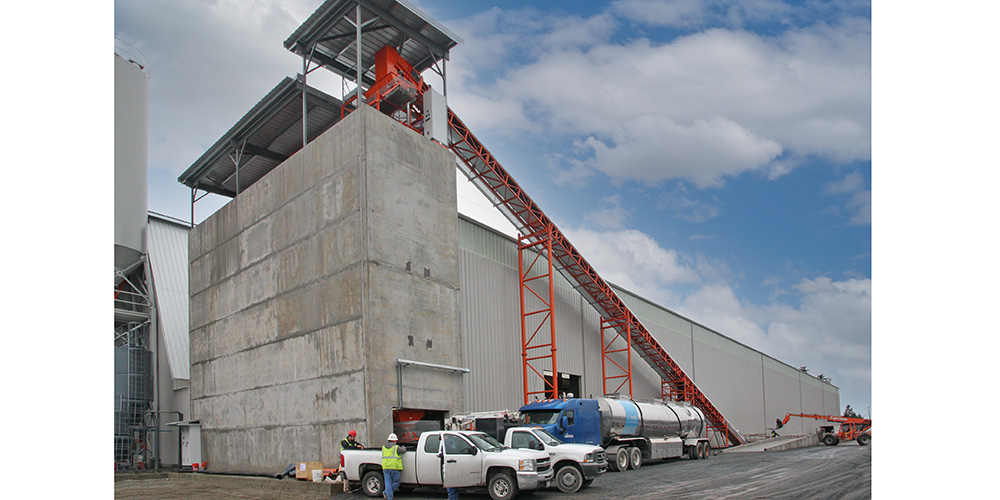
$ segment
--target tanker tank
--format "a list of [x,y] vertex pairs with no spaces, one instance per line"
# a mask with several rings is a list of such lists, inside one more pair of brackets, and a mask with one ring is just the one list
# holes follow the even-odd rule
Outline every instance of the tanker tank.
[[688,404],[672,402],[658,403],[648,403],[622,399],[596,398],[601,412],[601,429],[602,441],[606,442],[613,437],[645,437],[651,439],[659,439],[671,437],[690,439],[707,436],[707,422],[701,410]]
[[702,410],[688,403],[668,401],[638,402],[630,399],[612,398],[580,399],[568,398],[530,402],[519,409],[522,425],[541,427],[566,442],[597,445],[605,448],[611,470],[620,471],[639,468],[645,460],[672,458],[686,456],[691,459],[705,459],[710,455],[711,443],[709,438],[707,420]]

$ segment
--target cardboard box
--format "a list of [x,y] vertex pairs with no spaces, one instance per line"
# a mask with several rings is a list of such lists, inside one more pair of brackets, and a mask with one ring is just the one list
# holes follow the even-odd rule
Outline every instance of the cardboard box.
[[318,470],[322,471],[323,467],[322,462],[314,461],[310,461],[308,462],[298,462],[296,465],[296,470],[295,475],[296,479],[312,480],[312,470]]

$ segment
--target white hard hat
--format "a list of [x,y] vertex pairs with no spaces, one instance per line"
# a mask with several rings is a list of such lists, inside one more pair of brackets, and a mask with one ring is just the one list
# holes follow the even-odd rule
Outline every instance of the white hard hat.
[[390,434],[387,439],[389,441],[398,441],[397,435],[394,433],[390,433]]

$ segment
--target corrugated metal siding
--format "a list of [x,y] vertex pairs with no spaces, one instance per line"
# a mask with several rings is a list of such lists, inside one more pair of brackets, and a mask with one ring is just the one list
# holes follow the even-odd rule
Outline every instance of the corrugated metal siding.
[[[765,356],[763,359],[765,410],[767,416],[766,427],[774,427],[774,419],[780,419],[789,413],[802,413],[802,406],[800,394],[799,372],[792,368],[769,357]],[[783,431],[779,431],[782,435],[803,434],[802,420],[797,418],[790,421]]]
[[157,309],[161,334],[165,341],[166,352],[171,375],[175,379],[190,379],[189,344],[189,305],[188,228],[175,223],[169,222],[150,216],[148,228],[148,249],[152,270]]
[[[811,412],[837,414],[829,405],[839,403],[839,390],[766,355],[695,323],[627,291],[613,287],[652,334],[735,426],[745,433],[762,433],[787,413]],[[464,363],[473,371],[465,378],[467,412],[518,408],[523,400],[517,243],[508,237],[460,217],[459,226]],[[600,316],[569,284],[561,275],[556,274],[556,308],[558,371],[582,376],[580,397],[595,397],[603,394]],[[660,377],[633,351],[632,362],[633,398],[643,400],[660,397]],[[803,433],[803,425],[795,419],[785,433]],[[530,390],[538,390],[542,385],[539,377],[530,375]],[[613,358],[624,366],[627,358],[623,352]]]

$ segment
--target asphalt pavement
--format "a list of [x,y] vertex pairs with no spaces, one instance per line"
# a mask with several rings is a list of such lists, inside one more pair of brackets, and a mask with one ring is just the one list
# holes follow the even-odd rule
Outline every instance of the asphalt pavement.
[[[872,485],[871,466],[871,445],[862,447],[852,442],[832,447],[814,446],[785,451],[748,453],[716,454],[705,460],[677,459],[647,462],[640,469],[623,472],[608,472],[597,478],[591,486],[572,495],[564,494],[555,489],[539,491],[527,497],[533,500],[588,499],[633,499],[637,500],[686,499],[740,500],[773,499],[848,500],[871,498]],[[396,495],[401,500],[446,499],[443,489],[422,489]],[[461,492],[461,499],[486,500],[490,498],[483,488]],[[367,498],[359,492],[338,498]]]

